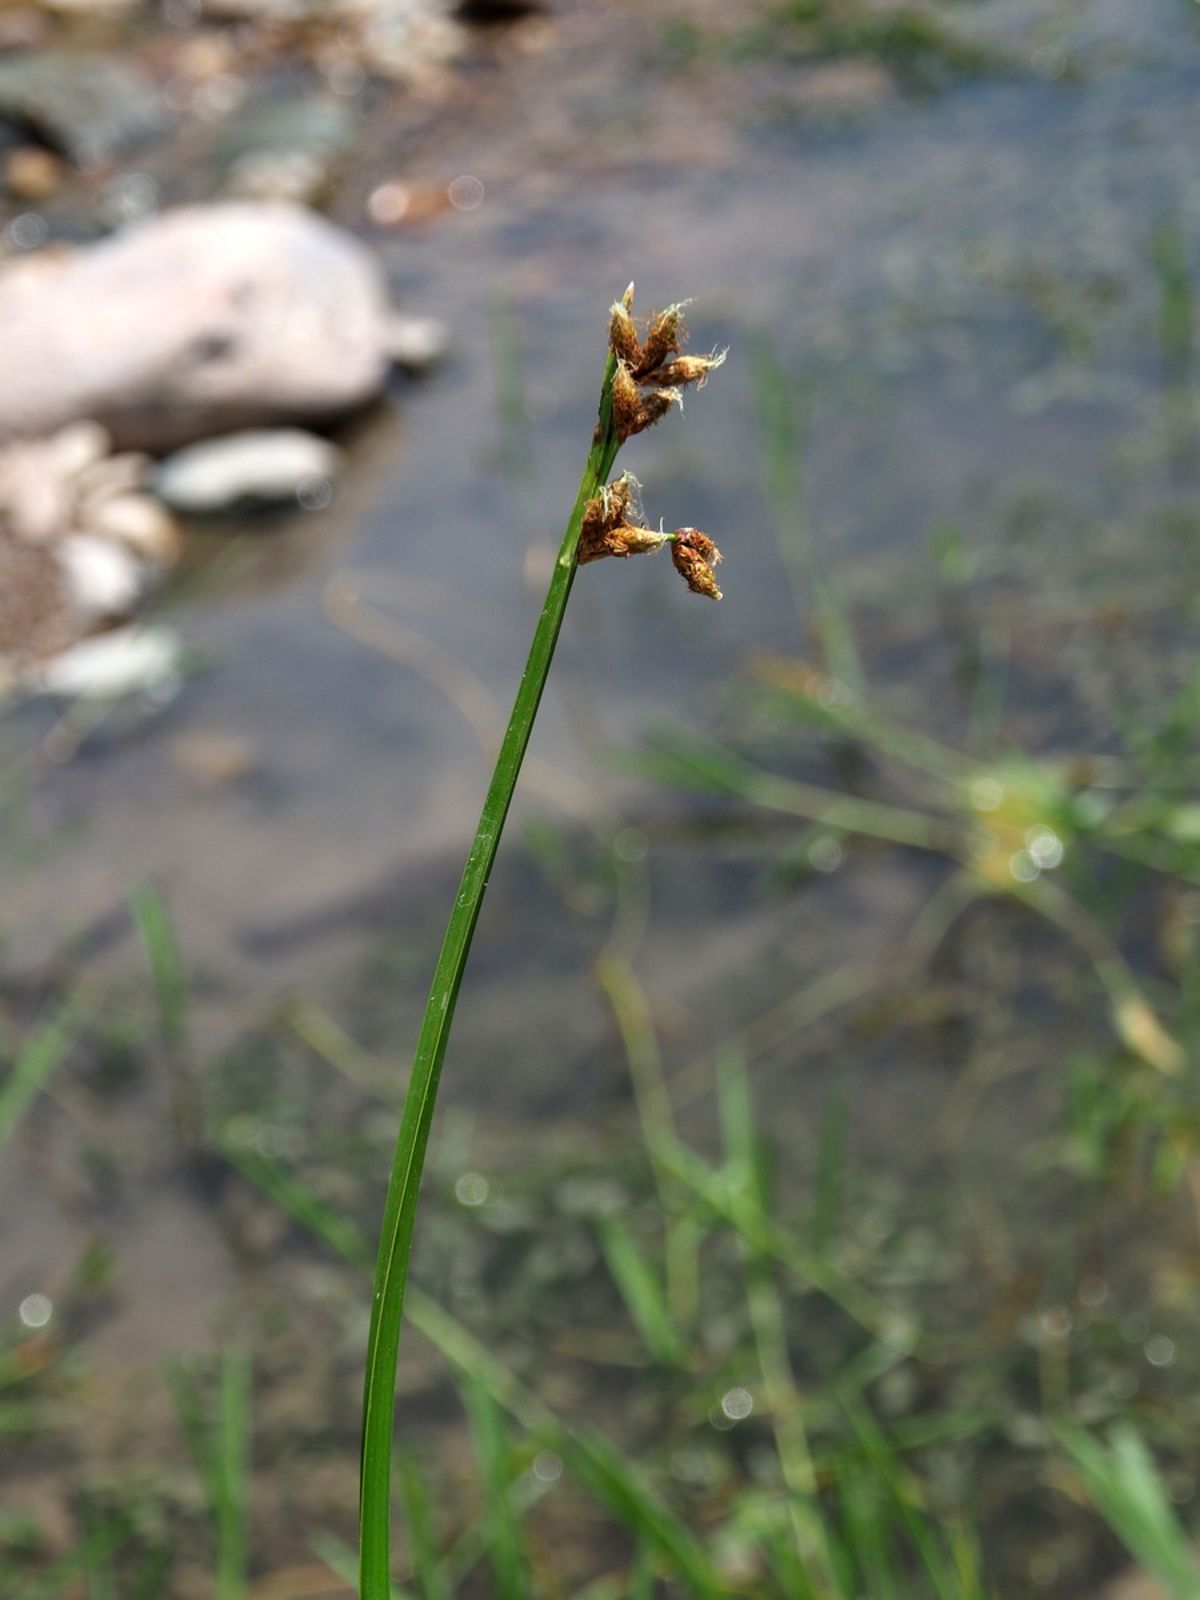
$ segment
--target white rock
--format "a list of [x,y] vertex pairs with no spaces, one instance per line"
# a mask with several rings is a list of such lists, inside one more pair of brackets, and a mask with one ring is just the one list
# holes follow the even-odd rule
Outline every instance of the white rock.
[[206,19],[243,21],[264,18],[299,18],[304,16],[306,9],[306,0],[203,0],[203,13]]
[[281,203],[228,202],[173,210],[30,271],[27,266],[0,271],[0,343],[6,369],[22,380],[0,386],[0,438],[43,434],[82,416],[98,420],[122,443],[159,451],[213,433],[286,421],[326,420],[362,405],[382,391],[389,365],[386,332],[389,311],[380,270],[369,249],[347,232],[297,206]]
[[249,431],[188,446],[160,464],[155,481],[156,493],[171,507],[186,514],[213,514],[246,504],[277,504],[294,502],[310,487],[326,491],[339,472],[342,454],[326,440],[296,429]]
[[72,698],[114,698],[140,690],[172,690],[180,680],[181,654],[177,637],[167,629],[125,628],[97,635],[68,649],[24,675],[22,682],[26,689]]
[[98,466],[111,444],[105,431],[92,422],[78,422],[45,439],[20,443],[0,451],[0,515],[14,534],[27,543],[47,543],[61,535],[70,523],[82,475]]
[[87,517],[88,530],[125,548],[137,556],[160,567],[170,566],[178,557],[181,549],[181,537],[174,519],[160,502],[148,495],[128,493],[101,499]]
[[112,441],[105,429],[94,420],[80,420],[65,427],[46,442],[51,467],[60,477],[74,479],[101,463],[108,456],[112,446]]
[[387,352],[394,364],[414,373],[423,372],[443,360],[449,349],[450,338],[448,326],[441,319],[430,317],[413,317],[396,314],[389,318],[386,327]]
[[114,16],[121,15],[133,9],[138,0],[42,0],[43,4],[51,11],[67,15],[98,16]]
[[224,186],[228,193],[243,198],[261,200],[284,200],[307,204],[315,201],[329,176],[328,163],[313,153],[301,150],[291,151],[264,150],[249,152],[233,163]]
[[149,586],[149,576],[145,567],[129,549],[110,540],[87,534],[73,534],[61,541],[56,550],[63,570],[67,596],[72,609],[83,623],[88,624],[126,615],[133,610]]
[[46,544],[60,535],[71,514],[73,498],[69,485],[49,470],[44,449],[32,444],[28,449],[19,447],[5,451],[0,458],[0,501],[6,522],[17,539],[28,544]]
[[116,456],[108,456],[82,471],[75,481],[77,496],[77,517],[84,518],[100,503],[115,496],[122,496],[139,490],[148,477],[151,463],[149,457],[139,453],[124,453]]

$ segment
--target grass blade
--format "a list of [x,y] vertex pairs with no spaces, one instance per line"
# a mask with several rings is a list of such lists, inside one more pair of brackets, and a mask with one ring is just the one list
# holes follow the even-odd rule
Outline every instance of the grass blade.
[[216,1532],[217,1554],[214,1600],[243,1600],[246,1593],[249,1483],[250,1388],[251,1369],[249,1351],[236,1345],[223,1353],[220,1364],[215,1422],[208,1419],[197,1382],[179,1365],[169,1370],[168,1379],[179,1420],[196,1470],[204,1486]]
[[886,1496],[892,1513],[903,1527],[938,1600],[974,1600],[952,1569],[942,1544],[922,1514],[917,1487],[908,1470],[895,1454],[891,1444],[871,1414],[858,1398],[842,1392],[842,1404],[858,1438],[874,1481]]
[[608,481],[619,447],[612,421],[612,382],[617,363],[610,353],[602,387],[599,423],[533,638],[529,656],[497,760],[436,967],[413,1062],[386,1201],[377,1260],[364,1385],[360,1508],[361,1600],[387,1600],[390,1572],[390,1492],[396,1363],[419,1190],[437,1091],[458,995],[482,901],[549,670],[576,572],[576,555],[585,507]]
[[70,1000],[24,1045],[0,1086],[0,1149],[4,1148],[12,1138],[32,1103],[66,1058],[76,1034],[80,1008],[76,1000]]
[[1061,1423],[1054,1431],[1078,1471],[1088,1496],[1135,1559],[1160,1580],[1175,1600],[1193,1600],[1200,1591],[1200,1560],[1175,1515],[1165,1489],[1140,1436],[1128,1425],[1113,1427],[1107,1448],[1082,1428]]
[[186,970],[169,913],[160,895],[148,884],[135,891],[130,900],[130,909],[145,951],[155,989],[161,1035],[165,1045],[172,1050],[181,1049],[186,1041],[188,1026],[188,986]]
[[439,1565],[438,1552],[425,1480],[415,1459],[406,1453],[399,1453],[395,1459],[405,1518],[413,1576],[422,1600],[452,1600],[452,1590]]
[[470,1422],[481,1478],[496,1600],[528,1600],[528,1559],[521,1534],[519,1518],[510,1498],[514,1480],[512,1447],[508,1438],[503,1413],[491,1394],[474,1374],[466,1373],[462,1385],[463,1398]]
[[[336,1577],[340,1578],[352,1592],[358,1577],[358,1553],[349,1545],[331,1533],[323,1532],[314,1536],[311,1542],[314,1551]],[[389,1587],[388,1600],[416,1600],[412,1592],[393,1583]],[[420,1600],[428,1600],[423,1595]]]
[[662,1283],[627,1228],[617,1218],[610,1218],[601,1225],[600,1240],[609,1269],[635,1326],[654,1359],[665,1366],[681,1366],[687,1361],[684,1343],[671,1317]]
[[[574,504],[557,557],[435,969],[407,1089],[386,1201],[377,1257],[364,1386],[360,1514],[360,1600],[386,1600],[389,1580],[390,1490],[397,1357],[420,1182],[445,1053],[462,979],[481,905],[547,678],[579,561],[580,542],[588,507],[605,489],[622,441],[669,410],[669,396],[642,397],[642,376],[660,366],[666,351],[678,352],[679,307],[672,307],[653,322],[644,347],[635,332],[631,314],[633,286],[613,309],[597,424]],[[709,540],[710,556],[700,554],[693,541],[706,537],[690,529],[692,564],[680,563],[681,544],[675,543],[671,557],[691,588],[719,597],[709,563],[719,557]],[[691,362],[704,375],[724,357]],[[618,348],[631,363],[617,362]]]

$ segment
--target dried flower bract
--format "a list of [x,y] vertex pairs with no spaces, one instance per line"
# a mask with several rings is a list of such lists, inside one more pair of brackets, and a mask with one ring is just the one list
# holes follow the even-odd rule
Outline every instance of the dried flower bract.
[[719,368],[726,360],[726,352],[722,351],[709,357],[681,356],[643,378],[641,382],[658,387],[683,387],[694,384],[698,388],[703,388],[711,372]]
[[670,537],[672,561],[692,592],[704,595],[718,601],[722,596],[714,575],[714,567],[722,558],[720,552],[708,536],[693,528],[683,528]]
[[642,403],[641,390],[633,378],[630,367],[625,361],[618,359],[612,385],[612,411],[613,425],[618,438],[623,443],[646,425],[640,422]]
[[610,347],[615,355],[631,370],[636,367],[641,358],[641,345],[631,313],[624,302],[615,302],[611,309],[610,330]]
[[642,526],[640,519],[641,514],[636,502],[637,481],[627,473],[588,502],[584,512],[577,558],[580,565],[610,556],[624,558],[636,554],[647,553],[661,547],[667,540],[667,534]]
[[644,380],[668,359],[679,354],[686,336],[686,328],[682,316],[684,302],[671,307],[651,318],[648,331],[635,373],[638,378]]

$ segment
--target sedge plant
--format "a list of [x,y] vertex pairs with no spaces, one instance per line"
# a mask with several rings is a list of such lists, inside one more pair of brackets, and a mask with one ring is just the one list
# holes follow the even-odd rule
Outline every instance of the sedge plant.
[[578,566],[606,557],[626,557],[668,546],[676,569],[693,592],[720,599],[714,569],[721,556],[711,538],[692,527],[667,532],[646,527],[637,499],[638,483],[629,475],[609,482],[621,445],[680,405],[684,387],[701,386],[724,357],[683,355],[683,307],[676,305],[640,324],[633,318],[633,285],[612,309],[598,420],[580,485],[553,570],[437,962],[413,1060],[386,1199],[376,1264],[364,1387],[360,1495],[360,1600],[390,1600],[390,1520],[396,1365],[421,1178],[441,1072],[461,983],[484,894],[549,671]]

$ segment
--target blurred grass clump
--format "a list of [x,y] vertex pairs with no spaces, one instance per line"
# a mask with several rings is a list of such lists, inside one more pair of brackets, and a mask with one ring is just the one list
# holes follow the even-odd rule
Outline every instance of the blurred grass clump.
[[[710,1134],[684,1137],[627,934],[642,867],[598,841],[584,845],[570,878],[605,883],[614,931],[596,963],[633,1074],[641,1138],[565,1139],[507,1172],[494,1167],[500,1145],[460,1110],[439,1141],[409,1311],[421,1342],[400,1367],[405,1449],[397,1467],[405,1520],[398,1593],[411,1596],[662,1595],[969,1597],[1024,1593],[1031,1569],[1051,1593],[1079,1594],[1113,1565],[1117,1539],[1177,1597],[1190,1593],[1192,1551],[1175,1505],[1197,1469],[1190,1296],[1120,1256],[1104,1270],[1096,1254],[1114,1204],[1135,1237],[1189,1180],[1189,1162],[1165,1172],[1162,1115],[1163,1095],[1178,1082],[1130,1052],[1080,1051],[1069,1077],[1060,1136],[1012,1157],[1041,1203],[1075,1208],[1077,1238],[1058,1241],[1031,1264],[1002,1221],[972,1214],[987,1199],[927,1183],[914,1193],[853,1163],[851,1105],[832,1090],[798,1182],[794,1154],[767,1136],[737,1039],[716,1049],[717,1124]],[[5,1592],[16,1596],[341,1594],[351,1587],[356,1566],[345,1497],[356,1459],[355,1397],[377,1176],[386,1167],[393,1111],[382,1114],[383,1067],[310,1001],[290,1005],[223,1059],[192,1068],[200,1099],[188,1154],[251,1285],[223,1348],[185,1355],[165,1376],[177,1421],[145,1430],[130,1416],[125,1469],[67,1454],[74,1542],[29,1516],[1,1528]],[[94,1403],[83,1348],[112,1280],[112,1262],[97,1256],[6,1328],[0,1372],[0,1424],[13,1452],[53,1461]],[[145,1046],[180,1009],[180,959],[163,906],[143,893],[137,907],[159,989],[145,1016]],[[64,1052],[35,1028],[27,1051],[76,1073],[90,1041],[82,1021]]]

